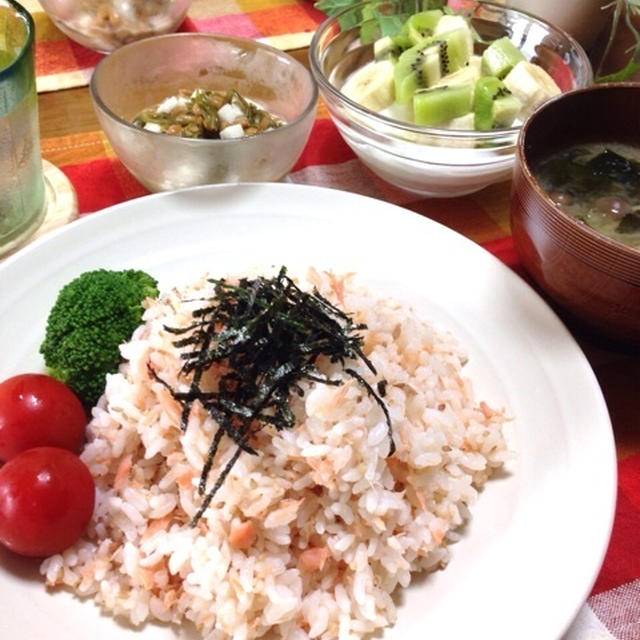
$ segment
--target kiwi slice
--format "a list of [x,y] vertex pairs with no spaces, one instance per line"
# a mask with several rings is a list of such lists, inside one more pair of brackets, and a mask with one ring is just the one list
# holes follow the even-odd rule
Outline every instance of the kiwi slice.
[[415,45],[401,54],[394,68],[395,100],[402,105],[410,102],[416,90],[427,88],[437,82],[442,75],[441,64],[442,43],[437,42],[429,45]]
[[446,51],[443,56],[443,75],[451,73],[465,66],[469,61],[473,52],[473,43],[468,29],[461,28],[445,32],[439,33],[435,38],[446,45]]
[[513,95],[499,78],[492,76],[484,76],[475,83],[473,102],[474,122],[475,130],[486,130],[510,126],[518,115],[521,105],[520,101]]
[[427,10],[412,15],[407,21],[408,36],[414,45],[423,41],[432,35],[436,26],[443,14],[441,10]]
[[426,38],[432,35],[436,26],[443,14],[442,10],[436,9],[431,10],[427,10],[413,14],[406,20],[399,31],[393,37],[395,44],[403,49],[409,48],[422,41]]
[[458,70],[467,64],[471,56],[467,34],[464,29],[455,29],[426,40],[408,49],[401,54],[394,69],[395,94],[397,103],[404,104],[410,101],[415,91],[430,87],[436,83],[444,76]]
[[473,86],[465,85],[440,86],[416,92],[413,98],[414,119],[417,124],[431,126],[437,126],[464,115],[471,110],[473,95]]
[[495,76],[501,79],[505,77],[517,63],[526,59],[522,52],[510,41],[508,37],[505,36],[492,42],[482,54],[482,70],[485,75],[490,75]]
[[494,102],[493,110],[494,128],[500,128],[509,127],[513,124],[521,110],[522,106],[521,102],[513,95],[509,93],[498,98]]

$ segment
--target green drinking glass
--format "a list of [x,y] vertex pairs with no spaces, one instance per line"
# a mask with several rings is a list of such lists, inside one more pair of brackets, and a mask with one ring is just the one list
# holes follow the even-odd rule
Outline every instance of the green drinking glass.
[[46,210],[45,187],[40,149],[34,58],[35,25],[30,13],[14,0],[0,0],[0,256],[15,249],[37,229],[45,215]]

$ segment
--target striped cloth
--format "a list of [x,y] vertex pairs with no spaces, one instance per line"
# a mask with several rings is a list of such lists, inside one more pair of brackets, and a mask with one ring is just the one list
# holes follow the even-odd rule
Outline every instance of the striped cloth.
[[[313,3],[307,0],[194,0],[180,31],[215,32],[260,39],[282,50],[307,46],[314,30],[326,15],[313,8]],[[51,91],[87,85],[95,66],[103,56],[76,43],[60,32],[45,13],[37,0],[23,0],[23,5],[32,12],[36,25],[36,44],[35,53],[38,92]]]
[[[400,191],[373,176],[359,161],[343,141],[321,104],[310,139],[301,157],[284,181],[336,188],[368,195],[398,204],[443,223],[479,243],[513,269],[524,276],[510,236],[509,219],[509,183],[496,184],[473,195],[452,199],[424,199]],[[619,494],[612,538],[603,566],[589,598],[563,640],[640,640],[640,476],[640,453],[621,458],[619,465]],[[42,155],[63,171],[77,190],[80,215],[85,215],[113,204],[146,195],[147,191],[119,162],[101,130],[42,140]],[[308,0],[195,0],[183,30],[215,31],[257,38],[273,38],[283,48],[305,45],[314,29],[324,17]],[[25,0],[37,23],[37,70],[39,91],[49,91],[87,84],[93,67],[102,56],[71,42],[55,28],[34,0]]]
[[608,550],[601,570],[587,603],[582,608],[577,618],[563,640],[640,640],[640,453],[622,459],[618,464],[618,496],[613,530]]

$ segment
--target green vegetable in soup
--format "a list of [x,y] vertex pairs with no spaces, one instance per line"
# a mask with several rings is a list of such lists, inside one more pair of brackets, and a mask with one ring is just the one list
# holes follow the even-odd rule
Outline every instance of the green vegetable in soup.
[[625,215],[621,220],[616,229],[617,233],[627,234],[640,233],[640,213],[635,211]]
[[534,169],[535,176],[554,202],[569,214],[598,231],[633,248],[640,249],[640,148],[613,143],[609,144],[588,144],[571,147],[554,154],[539,163]]
[[640,176],[638,163],[631,160],[615,152],[608,148],[594,157],[587,163],[586,168],[589,172],[596,176],[605,178],[611,181],[616,181],[625,184],[638,184]]
[[[153,132],[195,139],[213,139],[254,135],[281,126],[283,122],[234,90],[220,91],[197,88],[180,90],[176,95],[167,97],[160,103],[142,110],[133,120],[134,125]],[[229,136],[224,133],[237,128],[236,134]]]

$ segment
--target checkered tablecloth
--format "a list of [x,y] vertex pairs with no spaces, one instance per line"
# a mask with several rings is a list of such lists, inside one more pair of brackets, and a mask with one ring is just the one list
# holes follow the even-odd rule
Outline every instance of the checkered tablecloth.
[[[194,0],[180,31],[217,32],[258,39],[282,49],[300,48],[307,45],[314,30],[325,16],[313,7],[313,3],[307,0]],[[38,91],[52,91],[86,85],[96,64],[103,58],[101,54],[89,50],[71,40],[60,32],[45,13],[37,0],[23,0],[23,4],[30,10],[35,19],[37,40],[35,49]]]
[[[290,182],[325,186],[365,194],[398,204],[443,223],[478,242],[512,268],[522,273],[510,236],[509,223],[509,183],[494,185],[470,196],[452,199],[424,199],[401,192],[373,176],[359,161],[343,141],[321,104],[310,139],[300,159],[285,180]],[[619,493],[613,535],[602,569],[590,596],[564,640],[640,640],[640,453],[619,459]],[[265,39],[282,48],[297,48],[307,44],[314,29],[324,17],[308,0],[195,0],[182,30],[214,31]],[[42,140],[43,156],[62,170],[77,190],[80,215],[85,215],[113,204],[145,195],[147,191],[118,161],[102,131],[96,130],[79,134]],[[57,30],[40,8],[36,0],[25,0],[37,24],[37,70],[39,91],[53,91],[86,84],[93,68],[102,56],[72,42]],[[640,382],[636,387],[640,399]],[[550,581],[554,575],[550,566]]]

